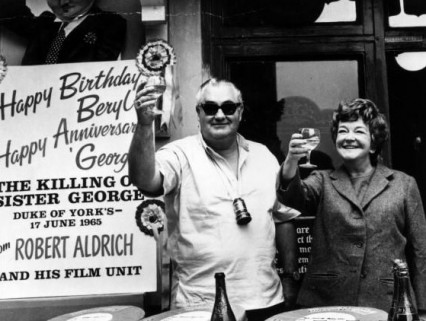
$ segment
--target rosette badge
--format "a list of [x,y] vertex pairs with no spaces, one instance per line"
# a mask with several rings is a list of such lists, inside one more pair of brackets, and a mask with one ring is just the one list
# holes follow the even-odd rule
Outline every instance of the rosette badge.
[[153,236],[158,240],[159,233],[164,230],[165,210],[165,206],[163,202],[159,200],[148,199],[143,201],[137,208],[135,217],[137,226],[139,227],[140,231],[148,235]]
[[[164,76],[165,68],[170,65],[174,65],[176,62],[176,57],[173,49],[165,40],[157,40],[155,41],[151,41],[142,47],[137,56],[136,61],[136,65],[141,73],[148,78],[145,87],[153,90],[152,95],[158,98],[163,94],[166,89],[166,84]],[[156,108],[154,112],[161,115],[161,111]]]
[[157,40],[155,41],[151,41],[142,47],[139,52],[136,59],[136,64],[140,72],[144,75],[148,77],[153,76],[162,76],[163,72],[167,65],[174,65],[176,62],[176,57],[173,49],[166,41],[162,40]]
[[0,84],[5,77],[6,77],[7,71],[7,65],[6,60],[4,56],[0,55]]

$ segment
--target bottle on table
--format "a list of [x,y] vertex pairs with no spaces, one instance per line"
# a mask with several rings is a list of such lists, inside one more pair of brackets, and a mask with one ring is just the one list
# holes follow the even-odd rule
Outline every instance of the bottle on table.
[[214,304],[211,319],[211,321],[237,321],[233,312],[227,296],[225,280],[225,274],[221,272],[219,273],[215,273],[216,287],[215,303]]
[[[396,278],[397,283],[397,288],[394,294],[397,296],[393,314],[391,321],[420,321],[415,305],[411,297],[410,292],[411,287],[410,282],[409,276],[408,267],[406,262],[400,260],[399,262],[395,262],[396,269],[394,271]],[[392,311],[392,306],[391,309],[389,313],[393,312]]]
[[392,321],[393,317],[395,313],[395,310],[398,299],[399,288],[399,284],[397,272],[400,266],[400,263],[402,263],[402,259],[395,259],[393,265],[392,269],[394,282],[393,296],[391,306],[388,313],[388,317],[387,321]]

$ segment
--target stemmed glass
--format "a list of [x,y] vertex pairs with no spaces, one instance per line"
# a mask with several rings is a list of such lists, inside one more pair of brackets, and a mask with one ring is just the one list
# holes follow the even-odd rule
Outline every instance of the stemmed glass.
[[310,160],[311,151],[317,147],[319,145],[320,141],[320,130],[315,128],[300,128],[298,133],[302,134],[302,138],[306,140],[306,142],[300,147],[306,148],[308,149],[307,158],[307,162],[303,164],[298,165],[303,168],[316,168],[317,166],[311,163]]
[[155,115],[160,115],[164,112],[158,108],[159,100],[158,102],[159,99],[164,93],[166,89],[166,85],[165,78],[160,76],[149,76],[147,80],[145,87],[146,88],[152,89],[153,91],[150,95],[157,100],[155,106],[152,110],[153,111]]

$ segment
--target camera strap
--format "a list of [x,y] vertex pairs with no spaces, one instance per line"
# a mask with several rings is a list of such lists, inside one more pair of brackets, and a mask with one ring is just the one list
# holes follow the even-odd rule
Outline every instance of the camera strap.
[[[222,181],[223,185],[227,191],[229,197],[232,201],[240,197],[241,193],[241,186],[239,177],[241,177],[240,172],[239,163],[238,159],[238,177],[234,176],[229,166],[225,165],[221,166],[215,158],[215,155],[211,155],[207,153],[209,157],[213,163],[218,173],[218,174]],[[222,157],[223,161],[226,162],[226,160]],[[226,166],[226,168],[223,167]]]

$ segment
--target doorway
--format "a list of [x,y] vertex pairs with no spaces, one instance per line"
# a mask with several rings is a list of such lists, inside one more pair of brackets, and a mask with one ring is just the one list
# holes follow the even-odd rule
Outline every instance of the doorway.
[[416,179],[418,184],[424,205],[426,201],[426,136],[426,68],[418,70],[407,70],[400,66],[396,59],[398,52],[388,52],[386,56],[387,63],[389,101],[389,111],[392,147],[391,145],[392,167],[395,169],[400,170],[412,176]]

